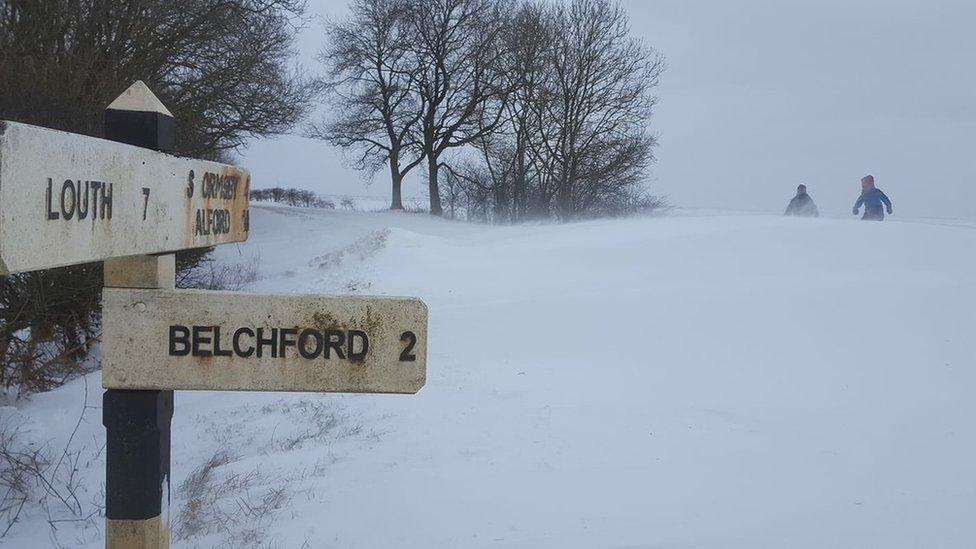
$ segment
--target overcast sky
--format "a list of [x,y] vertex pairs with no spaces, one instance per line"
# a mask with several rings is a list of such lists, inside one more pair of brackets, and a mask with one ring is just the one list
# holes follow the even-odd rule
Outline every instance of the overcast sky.
[[[896,216],[976,219],[976,97],[976,1],[964,0],[631,0],[623,2],[630,14],[634,33],[666,56],[669,67],[657,92],[661,101],[649,125],[661,141],[649,186],[655,194],[667,194],[678,207],[781,212],[799,183],[805,183],[823,212],[847,216],[859,190],[859,178],[870,172],[894,201]],[[283,185],[308,188],[322,193],[388,195],[388,182],[381,173],[368,188],[359,173],[344,167],[341,155],[324,144],[291,136],[253,142],[243,154],[243,164],[251,169],[256,187]],[[320,70],[313,58],[321,43],[321,26],[315,24],[299,39],[303,62],[310,70]],[[345,0],[309,0],[313,14],[343,14]],[[419,197],[423,187],[416,177],[404,193]]]

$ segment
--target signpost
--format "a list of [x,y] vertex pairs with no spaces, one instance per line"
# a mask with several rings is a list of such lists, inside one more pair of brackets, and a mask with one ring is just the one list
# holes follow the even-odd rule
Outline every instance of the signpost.
[[240,167],[173,156],[176,128],[171,114],[142,82],[136,82],[107,108],[105,129],[110,141],[0,120],[0,275],[99,261],[104,261],[102,361],[103,367],[103,422],[106,428],[106,547],[110,549],[164,549],[169,547],[170,428],[174,389],[378,393],[416,393],[426,381],[427,307],[418,299],[373,297],[363,298],[174,290],[176,250],[245,241],[249,230],[249,173]]
[[0,122],[0,275],[104,260],[116,257],[161,253],[246,240],[249,227],[248,203],[250,179],[247,170],[219,163],[182,158],[129,145],[17,123]]
[[427,308],[420,300],[378,297],[370,298],[291,295],[259,295],[225,292],[105,289],[103,300],[102,378],[105,388],[142,389],[350,392],[359,393],[415,393],[425,384]]

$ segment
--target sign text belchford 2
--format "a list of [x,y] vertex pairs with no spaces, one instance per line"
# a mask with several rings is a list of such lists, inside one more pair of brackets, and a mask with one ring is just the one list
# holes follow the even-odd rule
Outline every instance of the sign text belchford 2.
[[249,229],[248,201],[250,178],[247,170],[209,161],[187,159],[119,143],[17,123],[0,121],[0,260],[0,275],[102,260],[115,257],[166,252],[245,240]]
[[426,366],[427,307],[417,299],[374,297],[340,297],[297,295],[263,295],[223,292],[109,289],[104,290],[103,386],[118,389],[175,389],[389,393],[415,393],[425,384]]

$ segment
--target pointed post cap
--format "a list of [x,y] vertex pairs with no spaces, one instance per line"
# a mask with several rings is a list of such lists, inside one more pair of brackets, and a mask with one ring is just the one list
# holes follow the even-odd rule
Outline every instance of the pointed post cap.
[[107,108],[115,110],[159,113],[172,117],[171,113],[152,91],[148,87],[143,81],[139,80],[135,82],[110,104]]
[[108,106],[105,112],[105,137],[111,140],[165,152],[175,152],[175,138],[176,134],[174,117],[166,107],[142,80],[135,82]]

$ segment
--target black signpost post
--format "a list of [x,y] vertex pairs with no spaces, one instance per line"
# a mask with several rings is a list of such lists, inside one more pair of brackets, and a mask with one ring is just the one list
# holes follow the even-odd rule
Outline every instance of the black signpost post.
[[173,410],[173,391],[145,391],[108,389],[103,396],[103,423],[106,428],[106,486],[105,490],[106,538],[108,548],[168,548],[168,518],[162,515],[168,506],[170,486],[170,429]]
[[[173,413],[173,391],[107,389],[103,396],[103,424],[106,429],[106,548],[111,549],[156,549],[169,547],[168,509],[170,494],[170,455],[171,421]],[[105,134],[109,139],[169,153],[175,152],[175,124],[172,116],[142,82],[137,82],[106,109]],[[106,262],[106,286],[146,287],[171,286],[176,280],[159,280],[171,275],[156,265],[151,270],[153,276],[131,278],[131,274],[139,269],[129,269],[130,275],[122,280],[111,280],[112,275]],[[120,260],[159,263],[172,262],[172,257],[157,256]]]

